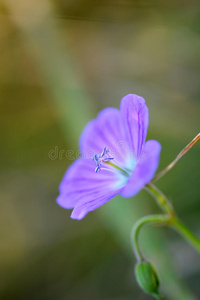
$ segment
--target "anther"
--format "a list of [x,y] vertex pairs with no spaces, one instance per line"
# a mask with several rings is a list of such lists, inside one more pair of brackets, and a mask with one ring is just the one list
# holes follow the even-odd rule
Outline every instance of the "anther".
[[102,150],[101,157],[102,157],[109,152],[109,149],[106,147],[104,147],[103,152]]

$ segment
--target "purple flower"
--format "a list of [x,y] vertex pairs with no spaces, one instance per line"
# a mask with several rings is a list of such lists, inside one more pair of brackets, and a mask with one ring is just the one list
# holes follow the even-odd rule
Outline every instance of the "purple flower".
[[129,94],[121,100],[120,110],[113,108],[107,108],[100,112],[97,118],[88,123],[82,134],[80,141],[81,158],[76,160],[67,171],[60,185],[60,195],[57,199],[58,204],[63,207],[69,209],[73,209],[71,216],[74,219],[82,219],[89,212],[96,209],[108,201],[119,193],[124,197],[130,197],[134,195],[152,179],[159,163],[159,158],[161,147],[158,141],[152,140],[145,142],[148,125],[148,109],[143,98],[133,94]]

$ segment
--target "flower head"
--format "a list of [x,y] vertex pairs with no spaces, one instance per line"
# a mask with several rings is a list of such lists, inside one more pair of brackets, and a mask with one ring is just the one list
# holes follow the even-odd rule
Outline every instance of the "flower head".
[[130,197],[134,195],[152,179],[158,166],[161,147],[158,141],[152,140],[145,142],[148,125],[148,109],[143,98],[133,94],[129,94],[121,100],[120,110],[113,108],[107,108],[100,112],[97,118],[88,123],[83,132],[80,139],[80,150],[82,154],[81,158],[76,160],[67,171],[60,185],[60,194],[57,200],[58,204],[67,209],[73,209],[71,217],[75,219],[82,219],[89,212],[96,209],[108,201],[119,193],[124,197]]

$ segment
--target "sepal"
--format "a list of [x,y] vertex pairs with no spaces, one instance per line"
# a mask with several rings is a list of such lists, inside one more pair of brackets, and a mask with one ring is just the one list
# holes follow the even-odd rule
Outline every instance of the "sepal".
[[142,290],[148,294],[154,295],[157,299],[161,299],[161,297],[158,291],[159,289],[159,278],[154,266],[149,262],[147,261],[143,261],[139,263],[138,263],[135,269],[135,271],[136,279],[138,283]]

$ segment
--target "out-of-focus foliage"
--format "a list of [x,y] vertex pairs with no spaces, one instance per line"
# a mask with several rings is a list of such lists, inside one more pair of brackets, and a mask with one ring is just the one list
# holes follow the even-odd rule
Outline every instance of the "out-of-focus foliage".
[[[154,138],[162,143],[161,171],[199,131],[200,101],[199,75],[200,41],[199,33],[200,19],[200,6],[198,1],[146,1],[80,1],[65,0],[53,1],[0,0],[0,112],[1,138],[0,157],[1,164],[0,179],[0,270],[1,274],[0,297],[5,300],[55,300],[108,300],[151,299],[138,289],[133,272],[135,260],[131,252],[129,237],[131,226],[137,218],[150,213],[159,211],[152,198],[143,191],[131,200],[118,197],[101,208],[91,213],[81,222],[70,220],[70,212],[59,207],[55,201],[58,194],[58,186],[66,169],[78,155],[78,139],[84,125],[103,108],[109,106],[119,107],[120,99],[128,93],[137,93],[145,98],[150,111],[150,120],[148,139]],[[200,257],[175,233],[163,228],[145,228],[141,235],[141,243],[147,257],[153,260],[160,274],[162,291],[169,300],[186,299],[200,299]],[[199,236],[200,204],[200,194],[199,185],[200,145],[197,144],[178,164],[173,170],[158,182],[158,186],[168,195],[181,219]]]

